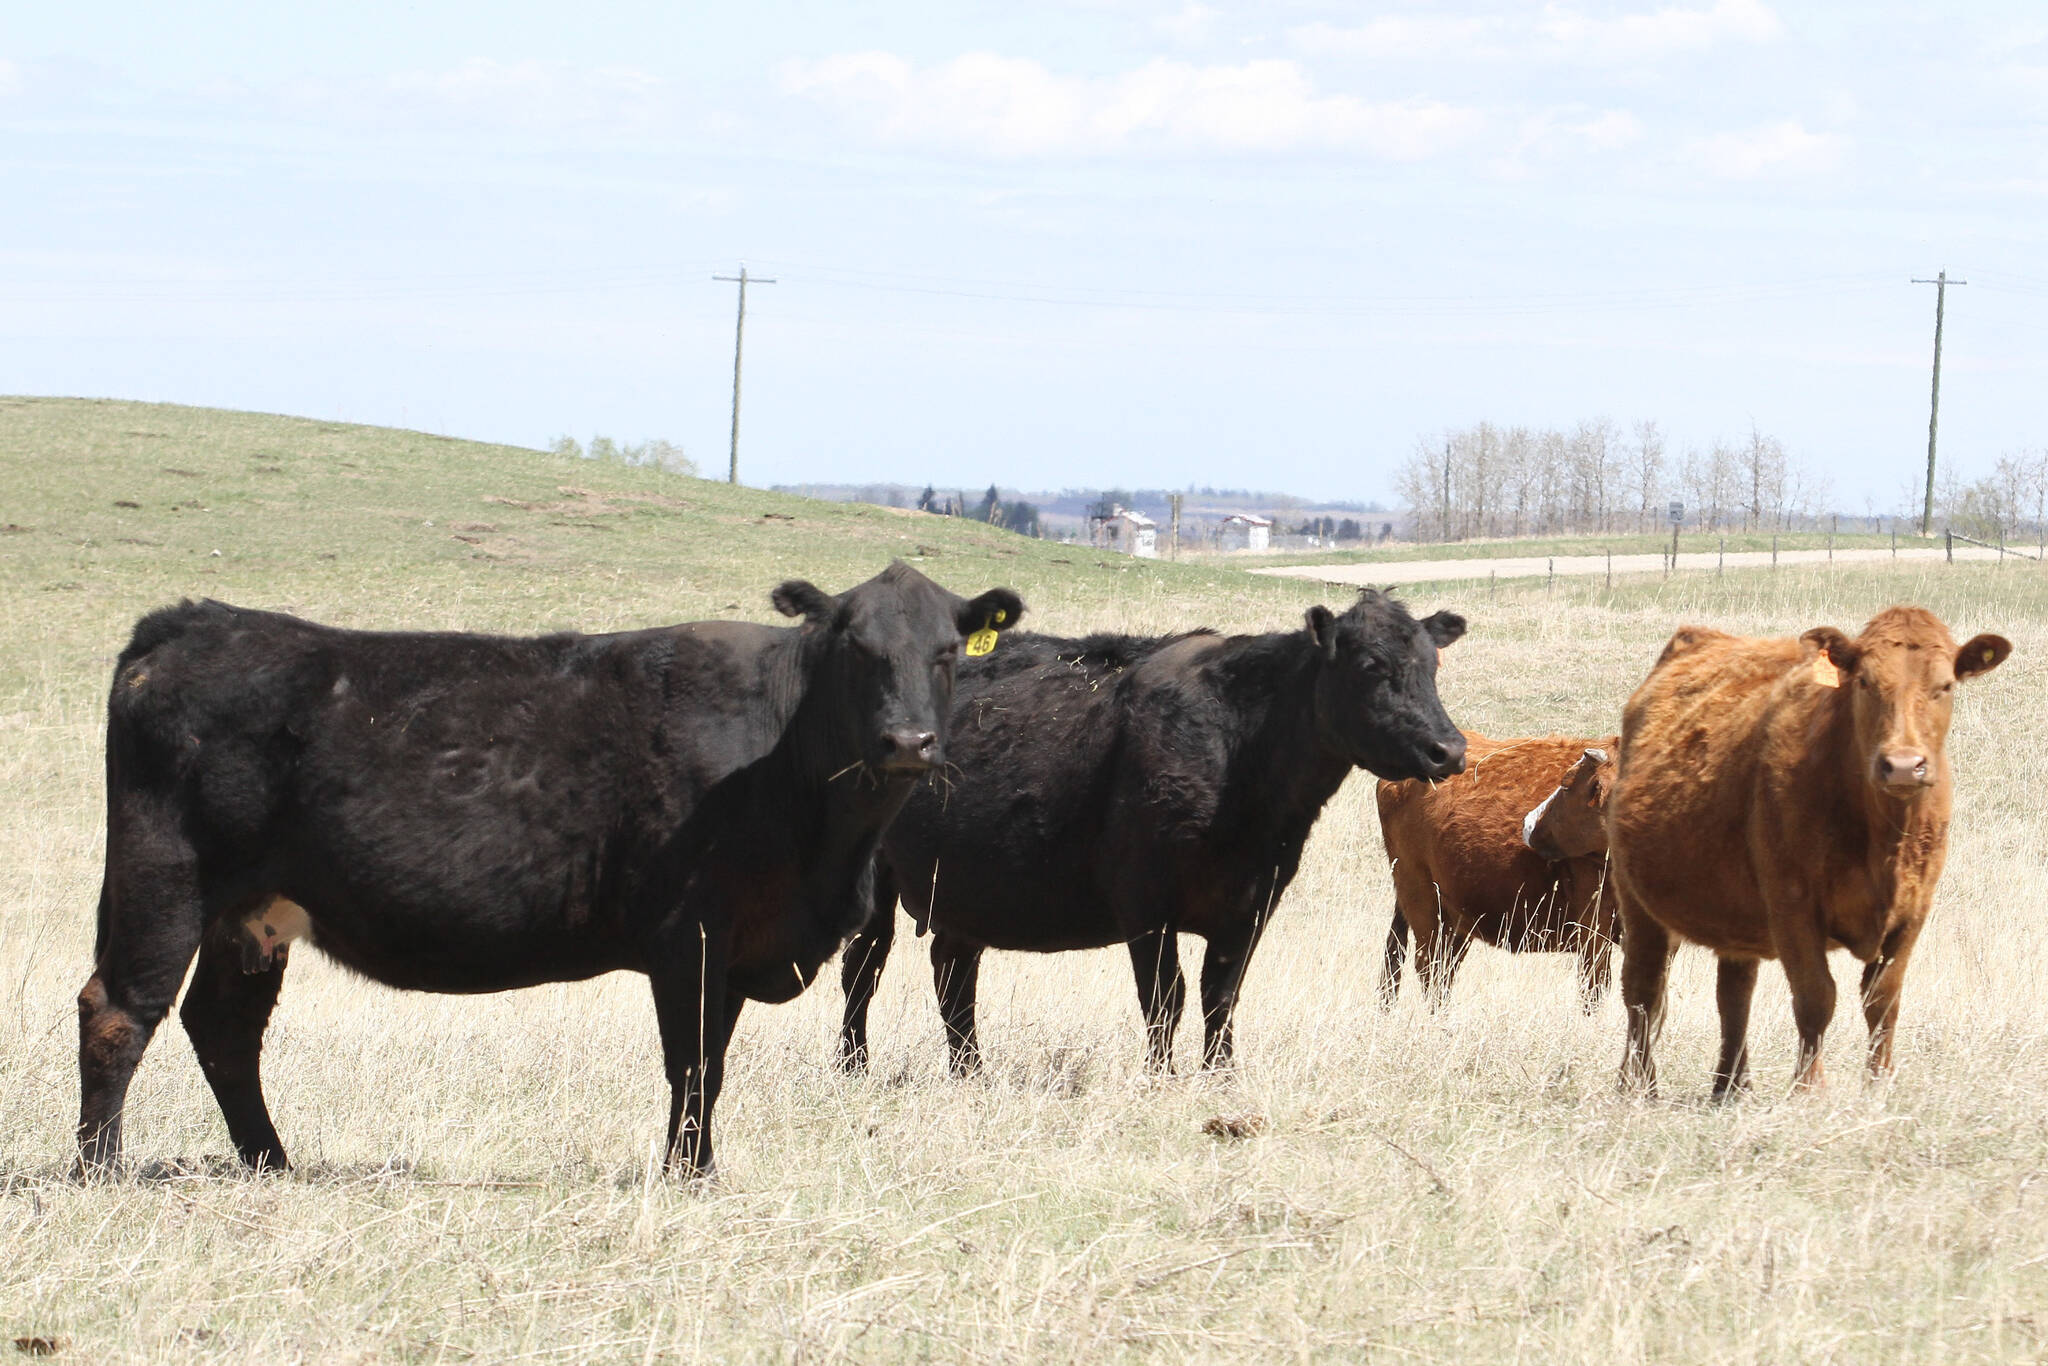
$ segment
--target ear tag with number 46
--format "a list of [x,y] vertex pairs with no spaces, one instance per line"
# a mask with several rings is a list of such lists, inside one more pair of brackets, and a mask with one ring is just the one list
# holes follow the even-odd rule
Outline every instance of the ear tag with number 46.
[[983,627],[967,636],[965,654],[976,657],[989,654],[995,649],[998,637],[995,627],[1001,625],[1006,619],[1006,611],[997,608],[992,614]]

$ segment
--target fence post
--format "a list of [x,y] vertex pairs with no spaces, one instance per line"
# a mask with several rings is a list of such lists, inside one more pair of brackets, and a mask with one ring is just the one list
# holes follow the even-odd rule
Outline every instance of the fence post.
[[1945,541],[1946,562],[1953,565],[1953,535],[1952,531],[1945,529],[1944,533]]
[[1833,542],[1838,524],[1838,515],[1834,515],[1831,519],[1831,526],[1826,540],[1827,554],[1827,559],[1830,565],[1833,561]]
[[1996,562],[1996,567],[2002,569],[2003,563],[2005,556],[2005,545],[2003,531],[2001,527],[1998,533],[1998,558]]
[[1495,596],[1497,585],[1497,570],[1489,570],[1489,600]]
[[1548,595],[1554,588],[1554,557],[1547,559],[1547,572],[1546,592]]
[[1771,566],[1774,572],[1778,562],[1778,537],[1775,533],[1772,538],[1771,557]]
[[1605,580],[1607,590],[1612,591],[1612,551],[1610,545],[1606,550],[1606,575]]
[[1895,562],[1897,555],[1897,535],[1896,522],[1895,519],[1891,531],[1891,554]]
[[1717,560],[1717,577],[1722,577],[1725,566],[1725,537],[1719,538]]

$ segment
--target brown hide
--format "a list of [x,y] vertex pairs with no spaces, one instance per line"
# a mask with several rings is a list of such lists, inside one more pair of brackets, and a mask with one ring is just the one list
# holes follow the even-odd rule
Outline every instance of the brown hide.
[[1779,958],[1787,975],[1800,1036],[1799,1085],[1820,1083],[1819,1045],[1836,1000],[1826,952],[1843,946],[1864,962],[1863,988],[1873,1073],[1888,1069],[1900,984],[1943,863],[1953,784],[1945,748],[1955,682],[1996,667],[2012,647],[1999,636],[1979,636],[1958,650],[1943,623],[1922,608],[1894,607],[1876,615],[1853,642],[1832,628],[1816,628],[1798,639],[1744,639],[1693,626],[1679,630],[1625,709],[1619,769],[1606,809],[1612,872],[1621,900],[1629,1039],[1623,1070],[1625,1084],[1654,1087],[1650,1047],[1661,1014],[1667,961],[1677,938],[1702,944],[1719,954],[1723,1047],[1714,1085],[1717,1098],[1747,1086],[1746,1027],[1758,959]]
[[1379,815],[1395,887],[1396,907],[1381,987],[1383,999],[1391,1000],[1398,988],[1404,926],[1414,932],[1417,976],[1433,999],[1445,993],[1472,939],[1515,951],[1570,951],[1580,955],[1580,982],[1587,1006],[1593,1004],[1606,983],[1610,947],[1616,936],[1616,904],[1606,886],[1604,853],[1550,863],[1523,844],[1523,817],[1549,795],[1586,749],[1616,741],[1562,737],[1495,740],[1467,731],[1466,772],[1440,782],[1381,782],[1377,789]]

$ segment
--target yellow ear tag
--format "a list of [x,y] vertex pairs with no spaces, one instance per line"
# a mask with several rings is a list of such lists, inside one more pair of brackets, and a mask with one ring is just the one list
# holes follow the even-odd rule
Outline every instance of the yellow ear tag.
[[1813,680],[1820,686],[1828,688],[1838,688],[1840,684],[1840,672],[1825,652],[1816,656],[1813,668]]
[[997,608],[983,627],[967,636],[965,648],[966,655],[977,657],[989,654],[995,649],[998,638],[995,628],[1006,620],[1006,611]]

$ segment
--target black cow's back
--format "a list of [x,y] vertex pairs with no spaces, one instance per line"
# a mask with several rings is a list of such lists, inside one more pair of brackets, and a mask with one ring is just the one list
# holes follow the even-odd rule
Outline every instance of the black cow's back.
[[[308,909],[320,948],[379,981],[442,990],[488,990],[630,966],[622,916],[636,889],[619,881],[716,779],[756,757],[741,712],[760,693],[751,651],[771,628],[716,623],[710,640],[686,627],[615,635],[512,638],[470,634],[353,632],[207,601],[146,616],[118,665],[110,702],[110,785],[176,794],[216,886],[274,890]],[[721,698],[735,724],[717,725]]]

